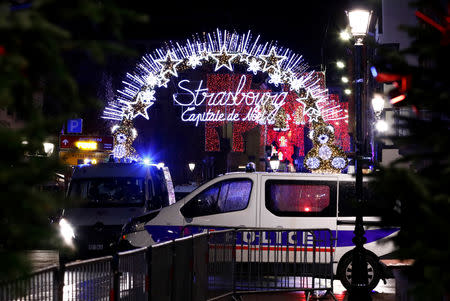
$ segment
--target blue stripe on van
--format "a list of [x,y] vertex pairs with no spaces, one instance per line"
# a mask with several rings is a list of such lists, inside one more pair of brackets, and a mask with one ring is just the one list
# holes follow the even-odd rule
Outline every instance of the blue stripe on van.
[[[374,242],[384,238],[398,231],[400,228],[385,228],[383,229],[369,229],[365,231],[365,235],[368,243]],[[342,230],[337,232],[337,247],[343,247],[354,246],[354,243],[352,241],[354,234],[353,230]],[[332,231],[335,236],[336,238],[336,231]]]
[[[204,227],[194,226],[182,227],[184,226],[144,226],[148,233],[152,235],[153,240],[158,243],[176,239],[185,236],[203,232],[208,229],[213,230],[222,230],[227,228]],[[256,245],[260,244],[265,245],[275,245],[274,233],[264,233],[262,238],[257,236],[253,237],[248,237],[238,233],[236,244],[245,244]],[[374,242],[384,238],[394,233],[400,229],[397,228],[387,228],[383,229],[372,229],[366,230],[365,235],[368,243]],[[353,230],[342,230],[337,232],[337,247],[345,247],[354,246],[352,240],[354,236]],[[297,243],[291,243],[298,237],[302,237],[302,231],[295,231],[296,234],[293,233],[288,237],[287,233],[281,237],[282,245],[294,245]],[[322,233],[321,240],[329,242],[329,234]],[[331,234],[336,238],[336,231],[331,231]],[[328,237],[324,237],[325,234]]]

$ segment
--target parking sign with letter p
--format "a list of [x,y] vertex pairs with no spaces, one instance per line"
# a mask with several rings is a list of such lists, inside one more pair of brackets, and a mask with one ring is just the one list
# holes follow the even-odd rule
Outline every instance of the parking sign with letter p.
[[82,133],[82,119],[71,119],[73,120],[68,120],[67,125],[67,133]]

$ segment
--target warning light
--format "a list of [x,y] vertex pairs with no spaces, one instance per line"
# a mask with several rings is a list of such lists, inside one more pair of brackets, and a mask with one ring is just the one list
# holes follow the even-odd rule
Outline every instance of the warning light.
[[309,207],[305,207],[304,210],[306,212],[310,212],[311,210],[311,208]]

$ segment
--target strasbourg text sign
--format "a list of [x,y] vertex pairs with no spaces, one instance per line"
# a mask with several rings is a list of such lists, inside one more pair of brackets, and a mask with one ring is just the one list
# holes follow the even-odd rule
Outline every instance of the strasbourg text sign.
[[[197,127],[200,122],[211,122],[224,121],[231,122],[246,121],[255,122],[261,124],[271,124],[275,123],[275,117],[280,109],[286,102],[288,92],[263,92],[243,91],[246,84],[246,76],[242,75],[235,92],[227,91],[211,92],[203,86],[203,81],[200,81],[198,87],[192,88],[191,80],[181,80],[178,84],[178,88],[184,92],[174,94],[173,99],[176,104],[183,107],[181,115],[181,119],[186,122],[193,122]],[[240,114],[239,110],[243,105],[248,107],[245,114]],[[266,109],[270,107],[270,110]]]

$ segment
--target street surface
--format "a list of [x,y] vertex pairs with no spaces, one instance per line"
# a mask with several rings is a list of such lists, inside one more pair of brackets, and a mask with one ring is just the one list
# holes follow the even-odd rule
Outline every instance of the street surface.
[[[292,292],[288,293],[270,293],[260,294],[244,295],[242,299],[245,301],[299,301],[305,301],[306,299],[304,292]],[[395,301],[395,279],[387,279],[387,283],[385,284],[381,281],[372,293],[371,296],[373,301]],[[347,292],[338,279],[333,282],[334,288],[334,293],[338,301],[347,301]],[[316,299],[326,301],[331,300],[335,300],[330,296],[318,296],[316,297],[311,297],[310,299],[314,300]]]
[[52,250],[32,250],[27,252],[32,265],[32,270],[36,270],[59,264],[59,255],[58,251]]

